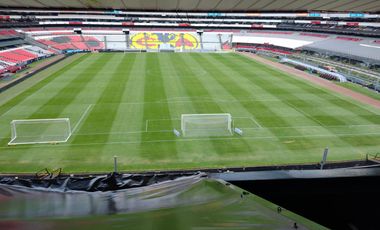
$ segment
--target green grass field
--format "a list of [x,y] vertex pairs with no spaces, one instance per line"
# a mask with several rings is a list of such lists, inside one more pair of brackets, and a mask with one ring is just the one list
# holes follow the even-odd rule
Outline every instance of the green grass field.
[[[26,89],[29,79],[9,92],[14,92],[19,86],[24,91],[9,99],[9,93],[0,94],[0,172],[34,172],[44,167],[53,168],[62,167],[65,172],[78,172],[109,171],[113,168],[113,155],[119,156],[119,170],[149,170],[179,169],[268,165],[319,162],[324,148],[330,147],[329,161],[364,159],[366,153],[374,154],[380,151],[380,111],[365,105],[355,102],[299,79],[236,54],[162,53],[100,53],[70,57],[66,65],[58,64],[48,69],[50,75]],[[68,117],[74,130],[68,143],[55,145],[47,144],[6,146],[10,139],[10,121],[14,119],[55,118]],[[180,116],[185,113],[231,113],[236,126],[243,128],[244,136],[193,138],[176,137],[171,130],[180,127]]]
[[352,90],[354,91],[362,94],[375,99],[378,100],[380,100],[380,93],[379,93],[375,91],[359,85],[354,83],[348,82],[344,82],[346,83],[336,83],[339,85]]

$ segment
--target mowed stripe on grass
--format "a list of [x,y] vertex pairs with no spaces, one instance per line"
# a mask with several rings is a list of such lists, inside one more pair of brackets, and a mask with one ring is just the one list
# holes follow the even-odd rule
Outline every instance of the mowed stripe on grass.
[[[119,155],[120,170],[141,170],[263,165],[318,162],[324,147],[329,146],[331,150],[329,160],[348,160],[364,158],[364,154],[377,152],[380,146],[379,112],[349,101],[342,97],[241,56],[233,54],[155,53],[127,54],[117,53],[86,54],[57,72],[52,72],[50,77],[27,90],[0,107],[2,128],[9,130],[9,121],[15,117],[38,118],[68,117],[77,128],[68,143],[56,145],[35,145],[6,147],[10,131],[0,131],[0,172],[32,172],[44,167],[62,167],[69,172],[112,171],[112,155]],[[176,137],[171,130],[180,128],[180,116],[184,113],[231,113],[246,135],[218,138],[197,138],[189,139]]]

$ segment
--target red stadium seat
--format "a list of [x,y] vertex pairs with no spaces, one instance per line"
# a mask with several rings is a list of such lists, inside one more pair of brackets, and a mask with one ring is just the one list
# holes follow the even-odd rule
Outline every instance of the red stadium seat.
[[[64,50],[68,50],[72,49],[77,50],[93,50],[102,49],[104,48],[104,44],[94,37],[90,36],[60,36],[59,38],[68,38],[67,40],[62,43],[55,42],[56,41],[46,39],[42,39],[38,40],[40,42],[44,44],[52,47],[56,49],[64,51]],[[62,39],[59,41],[64,40]]]
[[[25,51],[19,51],[22,49],[18,49],[20,50],[14,50],[2,52],[0,54],[0,60],[3,60],[8,62],[17,63],[25,62],[31,60],[35,58],[37,58],[37,56]],[[30,56],[23,55],[26,54],[27,54]],[[22,54],[20,53],[24,53]]]
[[38,57],[38,56],[23,49],[19,49],[17,50],[11,51],[16,54],[25,56],[33,59]]

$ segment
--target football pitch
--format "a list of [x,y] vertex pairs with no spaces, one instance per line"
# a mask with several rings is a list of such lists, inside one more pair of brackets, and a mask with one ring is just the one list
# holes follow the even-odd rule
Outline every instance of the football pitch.
[[[0,95],[0,172],[35,172],[43,168],[63,168],[65,172],[104,172],[113,170],[113,156],[118,155],[119,170],[128,171],[210,168],[311,163],[320,162],[324,147],[330,147],[328,160],[333,161],[364,159],[366,154],[380,153],[380,111],[314,85],[310,83],[237,54],[165,53],[100,53],[74,55],[65,60],[65,65],[59,63],[40,73],[48,76],[32,86],[27,86],[37,75]],[[10,139],[10,121],[17,119],[44,119],[49,118],[69,118],[74,132],[68,142],[61,144],[43,144],[8,146]],[[202,113],[231,113],[235,126],[243,130],[244,136],[237,135],[218,137],[178,137],[173,134],[173,129],[180,129],[181,114],[197,114]],[[8,95],[16,90],[23,91],[15,96]]]

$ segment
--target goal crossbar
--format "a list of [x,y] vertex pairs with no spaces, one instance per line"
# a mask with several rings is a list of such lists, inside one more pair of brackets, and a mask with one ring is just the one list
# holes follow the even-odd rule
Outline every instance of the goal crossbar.
[[14,120],[10,122],[11,128],[11,139],[8,145],[36,144],[49,143],[63,143],[68,141],[71,136],[72,132],[69,118],[57,118],[53,119],[32,119]]
[[225,136],[232,135],[232,119],[231,114],[227,113],[219,113],[215,114],[181,114],[181,129],[183,136]]

